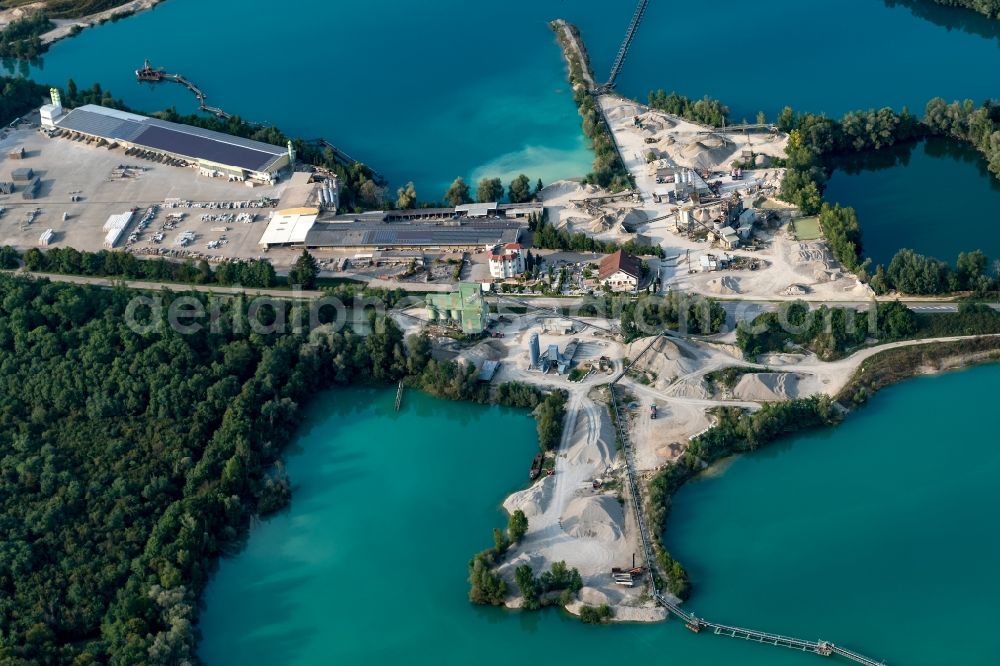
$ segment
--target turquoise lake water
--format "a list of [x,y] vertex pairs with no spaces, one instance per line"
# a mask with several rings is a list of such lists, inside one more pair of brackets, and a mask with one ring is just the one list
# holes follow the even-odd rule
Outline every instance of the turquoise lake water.
[[[581,136],[560,53],[546,22],[560,16],[580,25],[599,78],[606,77],[634,8],[632,0],[610,3],[593,0],[515,0],[503,4],[442,0],[418,5],[391,0],[346,3],[294,0],[277,7],[266,0],[169,0],[152,11],[92,29],[55,45],[31,74],[41,81],[62,84],[71,77],[84,86],[97,81],[132,106],[150,111],[173,105],[188,113],[196,108],[193,97],[176,84],[140,85],[132,73],[146,59],[192,78],[209,96],[209,103],[306,138],[324,136],[399,184],[414,179],[422,199],[439,198],[454,177],[509,176],[521,171],[546,181],[586,174],[591,158]],[[832,3],[766,0],[749,5],[738,0],[716,0],[709,8],[701,3],[652,2],[619,81],[621,92],[642,99],[655,87],[694,96],[713,95],[731,106],[737,119],[763,110],[773,117],[784,105],[838,116],[848,110],[888,105],[921,111],[930,97],[983,99],[998,94],[998,77],[987,75],[1000,61],[1000,22],[915,0],[916,11],[881,0],[844,0]]]
[[954,264],[959,253],[980,249],[993,259],[1000,258],[1000,237],[995,226],[1000,214],[1000,181],[989,172],[981,154],[966,146],[942,139],[932,139],[921,143],[895,147],[857,159],[840,161],[831,178],[825,195],[827,200],[856,208],[862,228],[864,251],[876,263],[888,264],[898,249],[904,247]]
[[[490,543],[490,530],[504,520],[498,503],[521,483],[536,443],[533,420],[522,412],[442,402],[409,391],[400,414],[393,413],[394,390],[329,392],[316,398],[300,438],[288,454],[288,470],[295,486],[292,508],[254,528],[245,551],[225,561],[206,592],[201,655],[209,666],[355,664],[510,664],[514,652],[521,663],[604,663],[616,660],[667,659],[686,666],[787,666],[823,663],[815,656],[687,631],[679,624],[588,627],[555,611],[533,614],[472,607],[466,600],[467,558]],[[994,600],[1000,592],[997,476],[1000,460],[991,414],[1000,382],[1000,365],[940,377],[920,379],[886,390],[839,428],[807,434],[730,462],[720,474],[691,484],[677,496],[667,533],[668,546],[687,564],[696,585],[691,609],[714,620],[841,643],[896,665],[995,664],[1000,656],[1000,638],[994,630]],[[913,415],[947,414],[947,420],[917,419]]]

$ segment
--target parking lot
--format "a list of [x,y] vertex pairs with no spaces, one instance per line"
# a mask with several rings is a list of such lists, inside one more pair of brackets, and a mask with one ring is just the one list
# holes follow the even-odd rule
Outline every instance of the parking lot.
[[[131,233],[149,208],[156,205],[158,211],[128,249],[137,253],[204,257],[209,259],[262,257],[258,242],[265,227],[270,209],[262,200],[278,201],[286,185],[248,187],[242,183],[198,175],[196,168],[173,166],[126,154],[122,148],[111,149],[60,138],[49,138],[33,127],[23,125],[0,140],[0,181],[9,181],[12,169],[30,168],[41,181],[36,199],[24,200],[20,188],[12,194],[0,196],[0,245],[11,245],[22,250],[38,246],[41,234],[49,228],[55,232],[52,245],[95,251],[103,248],[106,234],[103,227],[110,216],[137,209]],[[20,160],[8,159],[8,152],[23,146],[26,158]],[[115,249],[125,249],[129,233],[122,236]],[[192,239],[185,245],[176,244],[181,233]],[[177,216],[170,222],[168,215]]]

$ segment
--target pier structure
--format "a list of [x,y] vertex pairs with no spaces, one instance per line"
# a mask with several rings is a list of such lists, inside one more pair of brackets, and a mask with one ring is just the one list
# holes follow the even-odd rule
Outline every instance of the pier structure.
[[650,574],[650,585],[653,599],[672,615],[682,620],[687,628],[697,633],[707,629],[718,635],[808,652],[826,657],[837,656],[864,666],[886,666],[884,662],[873,659],[825,640],[806,640],[750,629],[725,625],[705,620],[685,611],[664,594],[658,585],[654,571],[655,561],[649,531],[650,527],[644,515],[634,459],[634,451],[625,431],[616,393],[616,386],[627,374],[666,334],[661,332],[622,371],[609,385],[611,396],[611,408],[614,412],[615,422],[624,454],[631,505],[638,525],[646,567]]
[[165,81],[170,81],[178,83],[189,89],[195,96],[199,103],[199,110],[216,115],[221,118],[229,119],[233,116],[219,107],[210,106],[206,104],[207,95],[195,84],[180,74],[168,73],[162,68],[154,68],[148,60],[145,60],[143,68],[136,70],[137,81],[155,83]]
[[608,81],[601,87],[603,92],[607,92],[614,88],[618,76],[624,64],[626,58],[648,6],[650,0],[639,0],[638,4],[629,25],[624,39],[621,45],[612,67]]
[[[198,101],[200,111],[206,112],[227,120],[233,116],[221,108],[206,104],[207,95],[192,81],[180,74],[166,72],[163,67],[154,67],[147,58],[144,62],[143,67],[135,71],[137,81],[155,83],[166,81],[174,82],[182,85],[192,92]],[[348,167],[358,161],[324,138],[305,140],[304,143],[331,150],[337,162]],[[378,179],[383,178],[379,173],[373,172]],[[258,124],[252,123],[252,125],[259,126]]]

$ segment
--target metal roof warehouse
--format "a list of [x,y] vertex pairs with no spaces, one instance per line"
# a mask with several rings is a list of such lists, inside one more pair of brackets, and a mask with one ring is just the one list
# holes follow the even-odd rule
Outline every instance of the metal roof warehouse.
[[213,168],[248,173],[252,178],[270,181],[282,169],[290,164],[291,156],[286,148],[196,127],[170,122],[95,105],[86,105],[72,110],[54,121],[55,129],[83,134],[195,162],[202,168]]
[[364,223],[359,221],[352,223],[332,223],[316,222],[306,236],[304,245],[309,248],[471,248],[502,243],[513,243],[519,240],[524,225],[516,222],[468,223],[457,225]]

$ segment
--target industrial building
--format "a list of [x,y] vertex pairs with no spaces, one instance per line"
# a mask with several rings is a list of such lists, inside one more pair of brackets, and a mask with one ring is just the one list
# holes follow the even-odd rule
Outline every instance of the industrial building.
[[61,105],[58,94],[54,92],[52,103],[41,107],[41,126],[60,135],[79,136],[187,162],[196,166],[205,174],[227,177],[238,181],[249,180],[271,183],[278,179],[279,173],[294,163],[294,150],[196,127],[175,123],[95,105],[85,105],[66,112]]
[[636,292],[642,277],[642,261],[636,257],[619,250],[613,254],[607,256],[600,263],[598,277],[601,283],[608,286],[614,291]]
[[379,249],[387,248],[400,249],[476,249],[486,245],[515,243],[519,240],[524,227],[518,222],[472,222],[464,224],[402,223],[393,224],[356,222],[352,223],[329,222],[324,224],[317,222],[306,235],[304,246],[311,249],[358,249],[362,248]]
[[540,351],[538,332],[532,334],[529,339],[529,350],[530,364],[529,369],[536,370],[547,373],[554,369],[560,374],[566,374],[570,368],[580,344],[579,339],[574,339],[568,344],[564,353],[560,353],[558,344],[549,344],[545,352]]
[[449,220],[471,219],[476,220],[525,220],[533,214],[542,214],[543,206],[539,201],[521,204],[501,204],[495,203],[467,204],[455,207],[433,208],[422,208],[368,212],[354,215],[348,214],[333,218],[338,221],[365,220],[369,221],[376,220],[384,222],[430,221],[445,222]]
[[113,215],[108,218],[103,228],[106,233],[104,245],[107,249],[113,249],[117,244],[132,222],[134,215],[134,211]]
[[307,235],[312,228],[320,211],[316,208],[291,208],[273,212],[259,244],[265,248],[278,247],[301,246],[305,244]]
[[459,326],[463,333],[474,335],[482,333],[489,323],[489,310],[484,298],[479,284],[471,283],[460,283],[457,291],[449,293],[427,295],[426,300],[428,317],[433,322],[453,323]]
[[491,276],[496,279],[505,279],[515,277],[525,272],[526,268],[526,254],[522,245],[518,243],[509,243],[505,245],[495,245],[487,248],[487,255]]
[[[290,230],[288,224],[279,219],[282,210],[276,213],[260,241],[260,245],[266,248],[283,246],[300,247],[312,250],[344,250],[367,251],[392,250],[476,250],[485,247],[505,246],[519,243],[527,225],[519,219],[535,208],[511,207],[496,208],[496,204],[482,204],[504,214],[498,219],[482,218],[479,210],[466,207],[381,211],[340,215],[318,219],[320,211],[313,209],[316,214],[302,215],[296,222],[293,233],[279,233]],[[519,216],[512,219],[505,218],[507,214]]]

